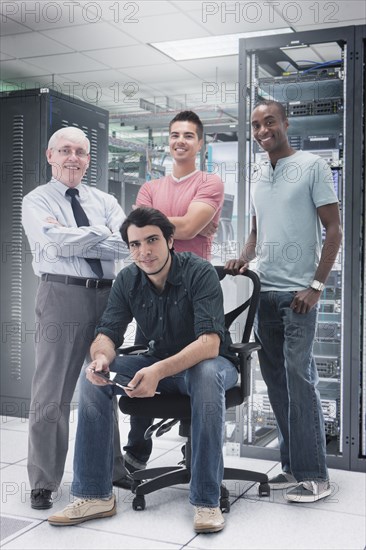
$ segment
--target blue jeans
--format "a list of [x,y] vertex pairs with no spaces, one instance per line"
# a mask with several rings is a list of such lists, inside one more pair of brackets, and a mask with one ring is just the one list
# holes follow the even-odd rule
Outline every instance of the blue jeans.
[[[131,428],[128,437],[127,443],[123,448],[130,462],[134,467],[139,468],[145,467],[150,457],[152,449],[152,438],[144,439],[144,433],[148,427],[153,424],[154,418],[130,416],[130,424]],[[136,326],[135,345],[139,344],[148,347],[149,343],[147,338],[144,335],[138,325]]]
[[[162,379],[157,388],[162,393],[177,393],[190,395],[192,415],[192,453],[190,493],[190,501],[193,505],[214,507],[218,506],[223,472],[223,459],[222,448],[224,440],[225,416],[225,391],[236,384],[238,376],[235,366],[228,360],[222,357],[218,357],[212,360],[206,360],[174,376]],[[115,386],[98,386],[91,384],[83,375],[80,386],[80,398],[74,460],[74,476],[71,491],[76,497],[102,498],[109,497],[112,493],[113,443],[113,411],[112,398],[115,393],[125,395],[122,389]],[[117,373],[118,380],[126,383],[140,369],[154,364],[159,359],[149,356],[118,356],[110,366],[110,370]]]
[[313,354],[313,348],[317,319],[317,307],[306,314],[298,314],[289,307],[296,292],[260,292],[260,299],[254,328],[256,340],[261,344],[262,348],[259,354],[260,365],[263,378],[267,386],[269,399],[275,415],[278,427],[282,467],[284,472],[291,473],[297,481],[312,480],[328,480],[328,475],[326,464],[326,449],[324,421],[319,393],[317,389],[318,375]]

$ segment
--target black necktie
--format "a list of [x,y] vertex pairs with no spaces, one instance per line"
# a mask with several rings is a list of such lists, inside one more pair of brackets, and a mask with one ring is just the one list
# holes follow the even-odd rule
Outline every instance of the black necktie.
[[[83,226],[89,226],[90,224],[85,212],[76,197],[80,192],[76,189],[70,188],[66,191],[66,195],[71,196],[71,204],[74,216],[76,222],[78,227]],[[94,259],[84,258],[88,263],[93,271],[99,279],[103,278],[103,271],[100,259]]]

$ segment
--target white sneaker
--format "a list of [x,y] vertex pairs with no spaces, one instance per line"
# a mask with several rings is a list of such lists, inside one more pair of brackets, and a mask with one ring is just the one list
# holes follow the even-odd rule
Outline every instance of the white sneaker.
[[93,519],[108,517],[112,516],[116,514],[116,504],[115,497],[113,494],[110,499],[106,500],[98,499],[77,499],[68,505],[64,510],[49,517],[48,521],[51,525],[62,526],[67,526],[74,525]]
[[298,484],[298,486],[287,492],[286,499],[293,502],[315,502],[330,495],[331,493],[331,489],[329,481],[303,481]]
[[219,507],[205,507],[195,506],[194,528],[197,533],[209,533],[221,531],[225,525],[225,521],[223,517],[222,513]]

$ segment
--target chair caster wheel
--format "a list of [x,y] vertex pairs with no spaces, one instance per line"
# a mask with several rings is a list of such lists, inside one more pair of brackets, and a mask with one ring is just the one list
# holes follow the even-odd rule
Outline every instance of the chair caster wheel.
[[146,506],[145,498],[143,495],[139,495],[139,496],[134,497],[132,504],[133,510],[140,511],[144,510]]
[[223,513],[229,513],[230,511],[230,507],[231,507],[229,499],[226,497],[222,498],[220,498],[220,508]]
[[262,497],[269,497],[270,495],[270,487],[268,483],[260,483],[259,488],[259,496]]

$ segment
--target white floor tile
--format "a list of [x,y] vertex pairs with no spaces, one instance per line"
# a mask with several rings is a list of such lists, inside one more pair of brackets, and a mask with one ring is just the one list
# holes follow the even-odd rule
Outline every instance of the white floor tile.
[[[165,542],[171,542],[175,544],[184,545],[195,536],[193,528],[193,508],[188,499],[188,491],[170,487],[146,496],[146,509],[142,511],[136,511],[132,509],[132,502],[134,495],[125,491],[118,491],[118,507],[117,516],[108,523],[110,532],[119,533],[124,535],[131,534],[146,536],[149,540]],[[97,520],[85,527],[98,530],[102,529],[101,522]]]
[[27,456],[28,449],[27,442],[27,435],[23,431],[19,431],[7,429],[1,429],[1,441],[0,458],[1,462],[10,463],[19,462],[17,461],[24,460]]
[[93,528],[87,529],[82,526],[66,527],[55,527],[51,526],[45,522],[4,546],[5,549],[34,550],[48,550],[51,548],[54,550],[91,549],[106,550],[119,549],[139,550],[148,548],[154,550],[177,550],[182,547],[169,542],[156,541],[140,536],[123,535],[111,532],[110,526],[111,519],[97,520],[103,523],[105,531],[95,531]]
[[[50,514],[64,508],[70,501],[70,486],[72,479],[72,465],[77,419],[77,413],[73,410],[70,425],[70,442],[63,480],[59,492],[53,495],[54,505],[52,510],[38,511],[30,508],[30,490],[26,467],[27,445],[27,420],[0,417],[1,437],[1,502],[2,514],[29,521],[29,526],[3,541],[4,549],[101,549],[180,549],[184,546],[187,550],[224,549],[263,549],[336,550],[341,549],[364,550],[366,526],[365,514],[366,490],[366,476],[362,473],[337,470],[329,470],[333,492],[328,498],[313,504],[288,503],[282,491],[272,491],[270,497],[261,499],[258,495],[258,484],[233,480],[225,482],[230,492],[231,512],[225,515],[226,525],[224,532],[210,535],[196,535],[193,529],[193,509],[188,500],[189,485],[182,485],[162,490],[146,496],[146,510],[135,512],[132,508],[133,494],[121,489],[115,489],[118,505],[117,516],[88,522],[79,526],[58,528],[51,526],[45,521]],[[181,447],[184,443],[176,426],[161,438],[154,438],[152,455],[149,463],[150,467],[176,465],[182,458]],[[277,462],[229,456],[224,456],[225,466],[262,472],[270,472],[270,477],[281,470]],[[120,429],[122,445],[126,440],[129,429],[129,417],[120,416]]]
[[16,516],[7,515],[1,514],[1,546],[4,547],[8,543],[16,538],[18,538],[23,534],[32,529],[41,523],[39,520],[35,520],[31,518]]
[[[315,503],[289,503],[285,497],[287,490],[280,490],[272,491],[268,500],[273,503],[299,507],[312,508],[325,511],[357,515],[363,517],[366,515],[366,475],[360,472],[353,472],[331,469],[329,471],[332,493],[327,497]],[[255,499],[257,496],[256,488],[252,487],[245,496],[244,498],[250,498]]]
[[[15,464],[1,470],[1,510],[2,514],[15,515],[37,519],[46,519],[50,514],[50,510],[35,510],[30,507],[30,488],[26,465]],[[71,475],[65,474],[59,493],[54,495],[56,502],[61,501],[63,505],[67,505],[69,498],[69,490],[71,479]]]
[[359,516],[349,514],[345,516],[343,512],[331,512],[317,508],[299,507],[295,505],[285,505],[262,501],[251,501],[247,499],[241,499],[232,506],[230,514],[225,515],[226,527],[222,533],[201,536],[185,548],[216,549],[242,549],[259,550],[268,549],[291,550],[295,548],[301,550],[315,549],[320,550],[326,549],[339,550],[344,549],[363,550],[365,543],[365,520]]
[[14,422],[19,418],[17,417],[10,416],[4,415],[0,415],[0,425],[1,429],[6,428],[10,423]]

